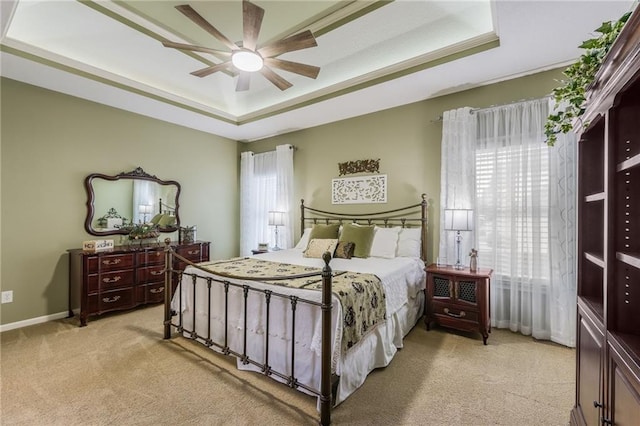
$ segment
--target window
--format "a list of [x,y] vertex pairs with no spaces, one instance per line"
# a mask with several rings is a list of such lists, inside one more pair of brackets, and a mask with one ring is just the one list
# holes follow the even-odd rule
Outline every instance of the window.
[[480,252],[491,259],[489,263],[494,265],[494,274],[513,278],[534,279],[538,281],[549,281],[549,149],[544,143],[536,143],[492,148],[481,148],[476,151],[476,205],[478,217],[478,239]]

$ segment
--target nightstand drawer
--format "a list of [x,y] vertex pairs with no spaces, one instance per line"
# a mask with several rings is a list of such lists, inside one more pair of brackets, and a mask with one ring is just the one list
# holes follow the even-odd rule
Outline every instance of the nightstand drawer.
[[479,314],[477,310],[473,310],[467,309],[463,307],[455,306],[448,305],[448,306],[443,305],[434,302],[432,306],[433,306],[433,314],[440,316],[444,316],[455,319],[462,319],[467,321],[471,321],[477,324],[479,321]]

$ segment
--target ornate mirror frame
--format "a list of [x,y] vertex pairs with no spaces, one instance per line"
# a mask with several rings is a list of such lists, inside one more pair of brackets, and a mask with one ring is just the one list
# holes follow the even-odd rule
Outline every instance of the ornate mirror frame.
[[[159,232],[174,232],[178,230],[180,225],[179,212],[179,198],[181,190],[180,184],[176,181],[171,180],[167,181],[162,180],[153,175],[147,173],[140,167],[137,168],[129,172],[123,172],[116,175],[108,175],[96,173],[88,175],[85,179],[84,183],[88,198],[86,203],[87,207],[87,215],[85,221],[85,229],[87,233],[97,236],[122,235],[126,235],[129,231],[122,229],[108,229],[103,231],[94,228],[92,224],[97,219],[94,217],[95,211],[96,194],[94,187],[94,179],[101,179],[116,182],[123,179],[150,181],[165,186],[174,185],[176,188],[175,200],[160,200],[156,201],[163,206],[158,205],[158,209],[161,210],[168,207],[175,217],[175,223],[169,226],[160,227]],[[133,218],[126,218],[130,220]]]

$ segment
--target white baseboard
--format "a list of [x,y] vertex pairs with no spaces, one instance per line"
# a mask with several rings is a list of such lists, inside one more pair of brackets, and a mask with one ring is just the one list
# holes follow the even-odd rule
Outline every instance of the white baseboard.
[[68,311],[58,313],[39,317],[20,321],[8,324],[0,325],[0,332],[2,332],[24,327],[64,318],[68,317]]

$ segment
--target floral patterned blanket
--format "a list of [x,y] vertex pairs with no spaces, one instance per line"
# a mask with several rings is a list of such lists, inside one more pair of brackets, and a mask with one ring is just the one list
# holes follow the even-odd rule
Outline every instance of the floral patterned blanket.
[[[332,291],[339,298],[343,311],[343,328],[342,349],[343,353],[358,342],[377,323],[386,319],[386,311],[385,294],[380,279],[373,274],[333,271],[332,284]],[[230,274],[240,278],[245,277],[257,278],[282,277],[292,276],[317,272],[317,275],[273,281],[268,280],[262,281],[270,284],[319,291],[322,287],[321,268],[310,267],[263,260],[256,258],[238,258],[222,261],[205,262],[197,265],[215,273]]]

